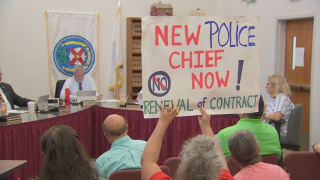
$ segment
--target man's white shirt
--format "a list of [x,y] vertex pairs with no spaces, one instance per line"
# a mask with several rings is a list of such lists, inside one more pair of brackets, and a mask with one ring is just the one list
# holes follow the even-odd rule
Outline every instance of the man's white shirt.
[[[70,94],[71,95],[76,95],[79,90],[79,84],[75,79],[74,77],[71,77],[66,80],[62,89],[61,88],[60,97],[62,99],[66,98],[65,97],[65,88],[69,88]],[[95,90],[97,91],[96,85],[93,78],[89,76],[85,75],[83,81],[81,83],[82,90]],[[96,95],[98,95],[98,92],[96,92]]]
[[[2,97],[6,103],[7,109],[7,110],[11,110],[12,108],[5,94],[3,93],[2,88],[0,88],[0,92],[2,96]],[[0,99],[1,101],[1,97]]]

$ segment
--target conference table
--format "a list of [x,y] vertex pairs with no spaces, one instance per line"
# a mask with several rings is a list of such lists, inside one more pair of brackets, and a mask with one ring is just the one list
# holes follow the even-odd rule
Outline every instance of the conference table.
[[10,175],[11,175],[11,173],[20,168],[26,165],[27,163],[27,161],[23,160],[0,160],[0,180],[7,180]]
[[[27,179],[27,177],[36,177],[40,171],[42,160],[40,145],[40,139],[46,130],[55,125],[61,124],[70,126],[77,132],[79,140],[84,146],[89,156],[93,158],[96,158],[106,151],[110,149],[111,145],[103,135],[102,124],[107,116],[113,114],[118,114],[123,116],[127,119],[129,128],[128,135],[133,139],[138,139],[147,141],[156,126],[158,119],[145,119],[141,110],[130,110],[119,107],[119,103],[114,103],[109,102],[105,103],[98,103],[92,106],[70,105],[70,112],[61,114],[57,112],[43,113],[25,113],[21,114],[21,120],[10,121],[4,122],[0,122],[0,160],[27,160],[28,164],[24,167],[13,172],[9,179],[15,180],[20,179]],[[158,163],[160,166],[168,158],[178,156],[184,141],[201,133],[196,116],[189,116],[185,117],[179,117],[175,118],[168,128],[164,136]],[[216,134],[223,128],[236,124],[239,119],[237,115],[213,115],[211,118],[211,127]]]

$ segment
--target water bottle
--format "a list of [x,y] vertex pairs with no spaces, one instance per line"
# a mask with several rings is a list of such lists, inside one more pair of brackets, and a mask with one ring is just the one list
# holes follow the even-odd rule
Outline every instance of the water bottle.
[[65,105],[70,105],[70,93],[69,88],[65,88]]

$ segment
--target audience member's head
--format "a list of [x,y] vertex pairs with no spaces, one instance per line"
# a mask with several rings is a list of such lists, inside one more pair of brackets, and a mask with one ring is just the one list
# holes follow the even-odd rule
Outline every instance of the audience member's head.
[[250,113],[241,114],[239,115],[241,119],[244,118],[259,119],[261,119],[264,112],[265,106],[264,108],[265,104],[262,96],[260,95],[259,101],[258,104],[258,112]]
[[83,81],[85,72],[84,73],[84,68],[83,66],[78,64],[78,65],[75,66],[73,70],[73,74],[76,81],[80,83],[81,82]]
[[222,168],[222,158],[224,158],[220,154],[216,144],[212,137],[207,136],[203,135],[199,135],[185,142],[180,153],[182,160],[177,171],[175,179],[180,180],[193,180],[197,179],[208,180],[214,180],[218,179],[220,173]]
[[269,95],[270,93],[270,97],[275,98],[276,98],[279,93],[283,93],[288,96],[290,97],[291,95],[291,93],[289,85],[284,77],[280,75],[276,74],[273,75],[268,77],[268,80],[266,86],[266,90]]
[[76,133],[71,127],[63,125],[55,125],[45,132],[41,138],[40,142],[43,158],[43,164],[40,173],[40,179],[44,180],[51,179],[69,179],[67,180],[75,179],[79,180],[98,179],[99,177],[97,172],[93,168],[90,164],[90,159],[87,154],[83,146],[77,137]]
[[124,117],[116,114],[111,114],[113,115],[109,115],[105,120],[103,124],[103,128],[104,134],[108,141],[111,143],[117,139],[127,135],[128,130],[128,126],[127,121]]
[[261,161],[260,150],[260,148],[257,141],[255,137],[250,131],[246,130],[241,130],[234,132],[230,137],[228,141],[228,145],[230,153],[230,157],[240,166],[243,168],[249,165],[252,165]]

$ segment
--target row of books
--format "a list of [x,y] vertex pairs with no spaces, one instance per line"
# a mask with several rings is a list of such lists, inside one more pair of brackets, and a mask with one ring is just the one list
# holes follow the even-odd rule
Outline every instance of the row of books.
[[142,86],[142,73],[133,73],[132,76],[132,85],[135,86]]
[[133,22],[132,25],[133,34],[135,34],[139,35],[140,34],[141,36],[142,31],[141,26],[141,22]]
[[134,39],[132,42],[132,49],[133,53],[140,53],[141,51],[141,40],[139,39]]
[[142,64],[141,57],[134,56],[132,59],[132,69],[135,70],[141,70],[142,66]]

